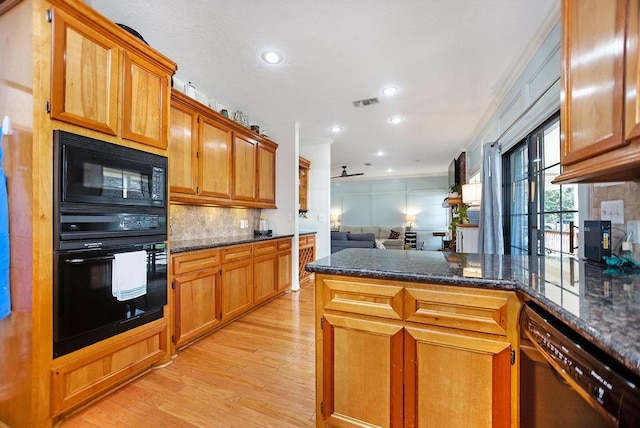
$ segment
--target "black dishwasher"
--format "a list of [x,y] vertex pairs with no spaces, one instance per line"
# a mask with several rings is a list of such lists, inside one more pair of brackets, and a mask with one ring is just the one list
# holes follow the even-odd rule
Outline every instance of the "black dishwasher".
[[640,377],[609,356],[543,309],[532,303],[527,303],[524,308],[521,317],[522,341],[521,345],[520,426],[524,428],[533,427],[589,428],[594,427],[640,427]]

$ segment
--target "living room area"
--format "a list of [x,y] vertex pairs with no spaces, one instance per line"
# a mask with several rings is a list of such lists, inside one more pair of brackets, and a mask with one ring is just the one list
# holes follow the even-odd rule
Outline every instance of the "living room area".
[[367,179],[363,177],[351,179],[332,179],[331,184],[331,254],[346,248],[377,248],[383,250],[402,250],[406,249],[429,250],[437,250],[442,248],[442,233],[446,232],[448,227],[448,210],[442,207],[442,201],[447,196],[449,185],[449,176],[432,176],[382,179],[384,178]]

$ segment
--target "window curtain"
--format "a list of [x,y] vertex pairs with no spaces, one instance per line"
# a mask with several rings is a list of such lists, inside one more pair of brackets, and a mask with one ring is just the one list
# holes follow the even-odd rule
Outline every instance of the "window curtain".
[[479,252],[487,254],[504,254],[504,248],[501,193],[502,186],[501,173],[501,162],[500,151],[497,143],[485,143],[483,147],[482,182],[482,202],[480,211],[479,230]]

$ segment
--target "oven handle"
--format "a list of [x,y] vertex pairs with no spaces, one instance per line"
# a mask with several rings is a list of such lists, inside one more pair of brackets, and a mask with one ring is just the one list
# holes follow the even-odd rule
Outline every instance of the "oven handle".
[[108,256],[97,257],[87,258],[83,258],[71,259],[65,260],[66,263],[73,264],[80,264],[96,262],[110,260],[114,260],[116,256],[110,255]]

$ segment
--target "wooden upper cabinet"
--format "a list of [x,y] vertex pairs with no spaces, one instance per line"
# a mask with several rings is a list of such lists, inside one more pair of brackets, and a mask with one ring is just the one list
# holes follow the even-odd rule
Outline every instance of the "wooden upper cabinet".
[[51,118],[139,143],[162,149],[167,147],[169,113],[169,79],[177,68],[176,64],[111,22],[101,17],[89,19],[74,8],[54,7],[51,11],[52,33],[52,69],[50,110]]
[[112,135],[117,135],[119,73],[120,49],[114,41],[85,25],[69,17],[62,11],[53,8],[52,13],[53,36],[51,110],[51,118]]
[[299,211],[308,212],[309,175],[310,165],[310,161],[302,157],[299,157]]
[[199,129],[200,151],[199,157],[200,161],[200,171],[201,183],[200,194],[204,196],[209,196],[228,199],[231,198],[232,143],[233,134],[230,128],[218,122],[206,117],[201,116]]
[[172,200],[181,200],[181,198],[189,198],[188,202],[202,201],[206,203],[215,200],[230,200],[231,192],[232,131],[228,126],[210,117],[192,105],[191,101],[185,96],[174,91],[171,104],[170,149],[169,166],[169,177],[171,196]]
[[171,112],[169,173],[170,197],[172,201],[195,204],[225,206],[237,206],[263,208],[275,208],[275,200],[276,152],[278,145],[270,140],[256,134],[174,89],[171,93]]
[[233,154],[233,199],[249,201],[255,201],[256,197],[256,170],[257,148],[257,142],[251,140],[241,135],[236,134],[234,139]]
[[256,200],[262,202],[275,204],[276,160],[276,149],[275,145],[264,143],[259,143],[257,149],[257,180],[256,187],[257,195]]
[[178,102],[172,102],[170,118],[171,122],[170,131],[170,141],[168,165],[169,169],[169,185],[172,196],[176,193],[191,195],[197,195],[198,177],[198,125],[197,120],[198,116],[196,112],[188,106]]
[[629,2],[627,23],[626,56],[626,79],[625,83],[626,87],[625,110],[625,137],[628,141],[636,139],[640,136],[640,63],[639,59],[640,19],[639,1],[635,0]]
[[563,42],[561,117],[562,173],[553,182],[591,182],[628,180],[640,176],[640,103],[639,98],[640,78],[638,62],[638,0],[562,0]]
[[123,99],[122,136],[127,139],[164,149],[167,147],[167,137],[169,94],[169,86],[167,73],[138,57],[126,51],[123,54]]
[[624,49],[625,14],[626,6],[624,0],[616,0],[614,8],[611,1],[593,0],[566,1],[562,2],[564,7],[563,24],[564,70],[563,70],[565,102],[564,118],[561,122],[564,127],[565,143],[562,164],[566,165],[590,158],[600,153],[608,151],[624,144],[623,131]]

